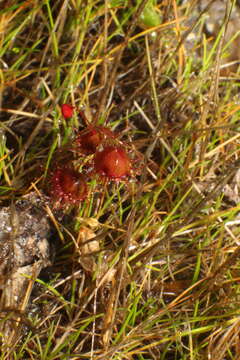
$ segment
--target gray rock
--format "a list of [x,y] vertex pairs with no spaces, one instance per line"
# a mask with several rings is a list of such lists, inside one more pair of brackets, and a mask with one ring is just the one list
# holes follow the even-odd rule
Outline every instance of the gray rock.
[[3,335],[3,342],[9,346],[17,341],[22,318],[19,314],[23,314],[27,307],[34,282],[42,269],[50,264],[50,248],[48,240],[50,233],[50,224],[46,213],[39,198],[35,193],[32,193],[6,207],[0,208],[0,286],[2,290],[2,294],[0,304],[2,318],[6,316],[10,319],[0,323],[0,330]]

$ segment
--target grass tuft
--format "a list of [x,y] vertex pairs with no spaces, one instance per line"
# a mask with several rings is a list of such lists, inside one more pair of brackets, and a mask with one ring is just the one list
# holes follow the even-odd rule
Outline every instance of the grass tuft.
[[[34,191],[44,202],[44,209],[53,229],[50,237],[52,262],[36,279],[29,301],[23,300],[16,309],[4,309],[4,297],[1,293],[1,359],[25,359],[62,360],[66,359],[197,360],[213,359],[224,360],[240,358],[239,347],[239,235],[240,189],[239,181],[240,131],[239,114],[239,30],[240,11],[238,1],[162,1],[148,0],[129,2],[120,0],[60,1],[29,0],[21,2],[6,1],[0,9],[0,98],[1,108],[0,139],[0,210]],[[49,198],[50,177],[56,164],[65,165],[73,158],[75,168],[81,171],[92,162],[92,154],[85,158],[74,151],[73,140],[78,130],[86,127],[86,123],[107,126],[116,133],[133,160],[133,176],[129,180],[108,183],[94,174],[88,181],[89,197],[77,206],[57,208]],[[63,119],[60,108],[64,102],[74,106],[73,119]],[[4,327],[11,320],[14,333],[9,344],[4,335]],[[9,274],[1,274],[3,288]]]

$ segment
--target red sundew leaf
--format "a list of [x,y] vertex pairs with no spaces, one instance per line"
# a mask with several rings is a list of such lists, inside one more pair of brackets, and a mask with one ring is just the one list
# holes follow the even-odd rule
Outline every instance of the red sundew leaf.
[[117,146],[107,146],[102,150],[96,152],[94,159],[94,167],[96,172],[100,175],[113,180],[118,180],[123,179],[130,175],[131,167],[131,162],[129,157],[125,150],[121,147]]
[[51,182],[51,194],[52,198],[62,204],[76,204],[86,199],[88,192],[87,185],[83,175],[79,173],[73,169],[66,166],[56,168],[52,175]]

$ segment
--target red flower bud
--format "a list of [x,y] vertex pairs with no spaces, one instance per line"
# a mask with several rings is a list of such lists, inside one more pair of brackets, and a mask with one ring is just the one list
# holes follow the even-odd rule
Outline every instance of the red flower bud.
[[62,104],[61,107],[62,114],[65,119],[68,119],[72,117],[73,113],[73,109],[74,109],[71,105],[67,104]]

